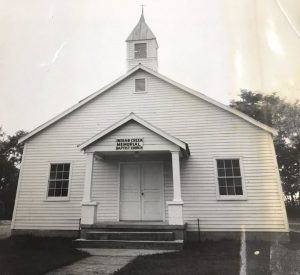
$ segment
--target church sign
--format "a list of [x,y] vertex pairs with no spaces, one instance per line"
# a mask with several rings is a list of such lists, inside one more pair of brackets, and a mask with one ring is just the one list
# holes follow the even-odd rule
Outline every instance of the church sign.
[[128,151],[143,150],[144,142],[144,138],[117,138],[116,141],[116,151]]

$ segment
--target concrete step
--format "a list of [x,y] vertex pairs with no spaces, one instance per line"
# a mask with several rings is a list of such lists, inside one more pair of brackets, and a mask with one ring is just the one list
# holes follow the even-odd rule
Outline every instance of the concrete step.
[[80,248],[113,248],[140,249],[154,249],[175,250],[179,250],[183,248],[183,240],[165,241],[148,241],[142,240],[144,241],[122,240],[93,240],[81,239],[77,239],[73,241],[75,247]]
[[[170,236],[170,232],[172,232],[175,240],[185,240],[185,235],[186,225],[170,225],[163,223],[159,223],[151,222],[145,223],[123,222],[104,222],[91,225],[87,225],[83,224],[81,226],[80,239],[105,239],[109,240],[112,239],[120,240],[118,239],[125,240],[170,240],[171,242]],[[112,233],[114,234],[116,232],[130,233],[128,235],[124,234],[124,235],[118,234],[123,237],[116,238],[111,236],[107,236],[107,234]],[[145,234],[141,234],[135,238],[130,236],[133,236],[132,232],[146,233]],[[99,232],[106,233],[102,236],[97,236]],[[152,236],[148,236],[150,232],[155,234],[151,234],[157,237]],[[161,235],[157,234],[157,232],[166,233]],[[90,234],[90,232],[97,232],[97,234]]]
[[105,232],[101,231],[88,231],[86,234],[86,239],[91,240],[133,240],[158,241],[173,241],[174,239],[174,233],[172,232],[123,232],[119,231],[115,232],[109,231]]
[[81,228],[87,230],[108,231],[134,231],[132,230],[139,231],[157,231],[155,232],[162,231],[186,230],[185,229],[187,224],[183,225],[171,225],[160,223],[133,223],[127,222],[129,223],[117,222],[102,222],[104,223],[99,223],[91,225],[89,225],[81,224]]

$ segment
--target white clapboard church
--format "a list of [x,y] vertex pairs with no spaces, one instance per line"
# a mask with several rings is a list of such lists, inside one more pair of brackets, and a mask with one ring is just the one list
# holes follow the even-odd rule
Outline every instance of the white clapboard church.
[[111,247],[121,246],[132,247],[177,247],[182,245],[183,240],[214,239],[239,236],[243,230],[250,237],[263,239],[278,236],[288,236],[288,225],[272,136],[276,134],[275,130],[198,92],[177,83],[158,72],[158,45],[156,37],[147,25],[142,14],[138,23],[126,40],[128,71],[119,78],[34,130],[20,140],[24,145],[24,153],[16,198],[12,227],[13,234],[29,234],[59,236],[77,236],[80,230],[81,237],[77,242],[78,246]]

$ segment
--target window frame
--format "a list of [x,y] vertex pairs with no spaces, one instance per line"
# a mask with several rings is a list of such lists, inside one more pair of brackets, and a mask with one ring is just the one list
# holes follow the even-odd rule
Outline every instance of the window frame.
[[[63,201],[69,201],[70,199],[72,173],[72,169],[73,165],[72,161],[68,160],[57,160],[59,161],[54,161],[48,162],[47,169],[48,167],[46,177],[45,196],[44,201],[48,202]],[[50,173],[51,169],[51,165],[55,165],[56,164],[70,164],[69,177],[68,192],[67,196],[56,196],[50,197],[48,196],[49,184]]]
[[[224,200],[247,200],[246,180],[245,177],[243,167],[243,158],[240,156],[214,156],[213,159],[214,174],[215,178],[216,194],[216,199],[221,201]],[[221,195],[219,190],[218,171],[217,164],[217,160],[231,160],[234,159],[238,159],[239,161],[240,168],[241,178],[242,187],[243,195]]]
[[[139,41],[141,42],[137,42],[133,44],[133,56],[134,60],[143,60],[148,58],[148,44],[149,43],[145,42]],[[145,57],[141,57],[137,58],[135,56],[136,51],[135,49],[135,45],[136,45],[139,44],[146,44],[146,55]]]
[[[134,77],[134,93],[137,94],[143,94],[148,92],[148,86],[147,88],[148,84],[147,77],[143,76],[140,77],[136,76],[138,77]],[[137,80],[139,79],[145,79],[145,91],[136,91],[136,80]]]

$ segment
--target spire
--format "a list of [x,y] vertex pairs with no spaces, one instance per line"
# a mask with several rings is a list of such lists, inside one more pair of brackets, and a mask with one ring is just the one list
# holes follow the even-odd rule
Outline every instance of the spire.
[[143,4],[142,7],[142,11],[140,19],[138,23],[130,34],[126,40],[127,42],[130,41],[143,40],[147,40],[156,39],[155,35],[153,33],[149,27],[146,23],[144,17]]

